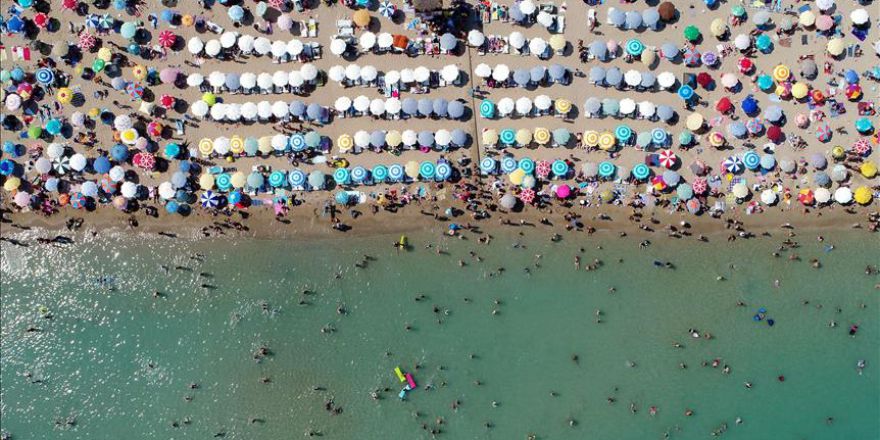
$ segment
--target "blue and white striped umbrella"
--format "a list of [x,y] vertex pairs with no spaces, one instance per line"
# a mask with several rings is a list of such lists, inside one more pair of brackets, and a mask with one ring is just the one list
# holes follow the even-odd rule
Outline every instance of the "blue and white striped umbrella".
[[218,194],[209,190],[202,193],[200,197],[200,201],[202,206],[206,208],[215,208],[219,206],[220,202],[220,198]]
[[484,173],[491,174],[495,172],[496,168],[496,161],[489,157],[485,157],[487,158],[482,159],[480,163],[480,168]]
[[391,180],[396,181],[402,181],[405,175],[405,171],[403,166],[399,164],[394,164],[388,167],[388,176]]
[[305,138],[301,133],[295,133],[290,136],[289,141],[290,146],[293,151],[298,152],[305,150],[306,147]]
[[298,169],[294,169],[289,172],[287,177],[289,182],[291,186],[296,187],[300,187],[304,186],[307,178],[306,174],[302,171]]
[[385,0],[379,4],[378,12],[383,16],[389,18],[393,16],[397,8],[389,1]]
[[87,16],[85,23],[87,27],[92,28],[98,28],[100,24],[100,20],[98,15],[96,14],[91,14]]
[[569,170],[569,166],[565,161],[561,160],[557,160],[552,163],[551,168],[551,172],[558,177],[563,177],[567,174]]
[[726,171],[733,173],[737,173],[741,171],[743,165],[742,161],[739,157],[731,156],[724,160],[722,165]]
[[337,168],[333,175],[334,180],[336,183],[341,185],[348,184],[350,180],[350,171],[346,168]]
[[372,168],[371,172],[374,182],[382,182],[386,180],[389,176],[389,171],[387,167],[383,165],[377,165]]
[[218,188],[223,191],[228,191],[231,187],[231,177],[228,173],[224,173],[218,175],[215,179],[215,183]]
[[366,180],[368,175],[367,171],[364,167],[360,166],[355,166],[351,171],[351,176],[352,180],[356,183],[362,183]]
[[532,174],[535,170],[535,163],[532,159],[528,158],[524,158],[519,161],[518,166],[521,169],[527,174]]
[[436,174],[436,167],[434,163],[429,161],[425,161],[420,164],[419,169],[419,173],[422,178],[429,180],[434,178]]
[[436,165],[436,169],[435,171],[436,175],[435,177],[437,180],[444,181],[451,177],[452,172],[452,168],[447,162],[441,162]]
[[659,128],[654,128],[651,132],[651,138],[653,142],[659,145],[665,144],[668,138],[668,135],[665,129],[657,127]]
[[512,157],[508,156],[501,159],[501,168],[502,172],[506,174],[514,171],[518,166],[517,161]]
[[743,156],[742,161],[746,167],[750,170],[754,170],[760,167],[761,160],[758,154],[753,151],[747,151]]
[[283,186],[285,182],[286,177],[283,171],[273,171],[268,178],[269,184],[273,187],[277,188]]
[[39,83],[46,85],[54,82],[55,78],[54,72],[48,68],[40,68],[35,73],[35,77]]

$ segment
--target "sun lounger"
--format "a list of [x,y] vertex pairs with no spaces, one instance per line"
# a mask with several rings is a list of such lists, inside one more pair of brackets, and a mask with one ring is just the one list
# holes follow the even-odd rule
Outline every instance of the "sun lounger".
[[310,18],[308,22],[308,36],[311,38],[316,38],[318,33],[318,26],[316,21],[314,18]]

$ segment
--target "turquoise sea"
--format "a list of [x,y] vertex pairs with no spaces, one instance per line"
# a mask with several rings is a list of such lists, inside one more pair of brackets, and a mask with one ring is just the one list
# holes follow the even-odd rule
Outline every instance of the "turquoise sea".
[[[491,246],[425,233],[410,237],[411,249],[397,252],[390,237],[276,241],[248,239],[206,241],[109,235],[59,247],[32,245],[27,249],[3,243],[0,285],[2,328],[0,426],[15,439],[275,439],[304,437],[308,432],[334,439],[428,439],[439,428],[438,438],[461,439],[596,439],[707,438],[727,424],[721,437],[740,439],[880,439],[880,333],[877,276],[864,274],[866,265],[880,263],[877,235],[826,234],[825,244],[807,232],[797,237],[802,247],[771,257],[782,237],[707,243],[657,239],[646,249],[639,249],[639,240],[569,234],[559,244],[547,241],[547,232],[524,227],[525,235],[496,236]],[[395,366],[413,374],[419,388],[400,401]],[[573,270],[576,253],[584,266],[600,258],[596,271]],[[712,334],[712,339],[693,339],[688,330]],[[654,267],[653,260],[673,262],[675,269]],[[752,319],[760,307],[766,308],[765,321]],[[822,269],[811,268],[810,258],[820,258]],[[266,357],[254,359],[261,346],[267,349]],[[848,334],[851,325],[860,326],[854,338]],[[861,375],[857,361],[867,362]],[[787,259],[795,251],[801,261]]]

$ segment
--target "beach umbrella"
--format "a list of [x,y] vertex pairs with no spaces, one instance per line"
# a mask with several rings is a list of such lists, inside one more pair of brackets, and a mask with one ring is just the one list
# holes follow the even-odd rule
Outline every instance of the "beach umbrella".
[[738,121],[734,122],[730,123],[727,127],[728,134],[734,137],[739,138],[743,138],[747,133],[746,125]]
[[684,29],[683,34],[686,40],[690,42],[694,42],[700,39],[701,35],[699,30],[696,26],[690,25]]
[[771,122],[775,123],[780,121],[783,117],[783,113],[782,108],[776,105],[773,105],[764,110],[764,119]]
[[629,54],[633,56],[640,56],[645,49],[645,47],[641,40],[633,38],[627,41],[625,45],[626,51]]
[[539,127],[534,130],[533,138],[536,143],[540,145],[546,145],[550,141],[551,137],[549,130]]
[[419,174],[423,179],[430,180],[434,179],[436,172],[436,167],[434,163],[429,161],[423,161],[419,166]]
[[482,46],[485,42],[485,37],[483,33],[475,29],[473,29],[468,32],[467,38],[469,45],[476,47]]
[[681,179],[679,173],[673,170],[665,170],[660,178],[660,179],[666,186],[670,188],[678,185]]
[[765,189],[767,190],[762,191],[760,196],[761,202],[767,205],[772,205],[776,203],[777,199],[777,193],[770,189]]
[[418,179],[420,172],[420,166],[418,162],[414,161],[409,161],[404,165],[404,169],[406,176],[412,179]]
[[551,170],[554,175],[558,178],[564,178],[568,174],[569,170],[569,166],[565,161],[561,160],[555,160],[551,166]]
[[829,142],[832,136],[832,131],[829,125],[823,122],[818,125],[816,129],[816,138],[821,142]]
[[682,85],[678,90],[677,95],[682,99],[686,101],[691,99],[694,95],[694,89],[687,85]]
[[[72,208],[77,209],[81,209],[86,206],[87,200],[85,196],[81,192],[77,192],[70,196],[70,204]],[[133,193],[129,198],[134,197]],[[135,193],[137,188],[135,187]],[[130,183],[129,181],[125,183]]]
[[860,167],[860,172],[862,176],[869,179],[873,178],[877,175],[878,171],[877,165],[872,162],[864,162]]
[[791,74],[790,70],[788,66],[783,64],[778,64],[773,70],[773,79],[780,82],[784,81],[789,78],[790,74]]
[[660,165],[668,169],[673,168],[677,162],[678,158],[672,150],[667,149],[660,151],[659,155],[659,161]]
[[872,202],[873,195],[871,189],[865,186],[859,186],[853,194],[853,199],[859,204],[863,205],[867,205]]
[[607,15],[607,22],[615,27],[623,27],[626,22],[626,15],[624,11],[619,10],[615,8],[609,8]]
[[730,156],[722,162],[722,167],[728,172],[736,174],[742,171],[743,165],[743,161],[739,157],[735,156]]
[[764,154],[760,159],[760,165],[762,169],[767,170],[771,170],[775,167],[776,163],[775,157],[770,154]]
[[390,130],[385,135],[385,143],[390,147],[398,147],[402,142],[402,136],[400,132],[396,130]]
[[610,86],[617,87],[621,83],[623,79],[623,75],[621,71],[617,67],[613,67],[606,70],[605,83]]
[[598,166],[598,176],[605,178],[609,178],[614,175],[616,168],[613,163],[606,161],[602,161]]
[[638,180],[643,180],[647,178],[650,174],[650,169],[644,163],[640,163],[635,165],[631,171],[633,177]]
[[[355,133],[354,138],[354,145],[355,145],[361,148],[365,148],[369,146],[370,138],[370,134],[364,130],[360,130]],[[340,141],[336,142],[339,144],[345,144],[346,142],[340,138]]]
[[853,194],[849,187],[839,187],[834,193],[834,200],[838,203],[845,205],[850,203],[853,198]]
[[641,73],[636,70],[632,69],[627,71],[624,75],[624,82],[628,85],[634,87],[640,85],[642,78]]
[[831,179],[835,182],[842,182],[846,180],[849,176],[849,172],[845,166],[838,164],[833,167],[830,173]]
[[[503,130],[496,136],[503,144],[508,145],[513,145],[516,141],[516,132],[512,129],[508,128]],[[496,142],[491,142],[492,145]]]
[[761,164],[761,159],[758,154],[753,151],[748,151],[743,155],[742,159],[742,163],[750,170],[755,170],[759,168]]
[[388,167],[388,178],[393,181],[402,181],[405,176],[405,172],[404,167],[399,164],[393,164]]
[[631,128],[625,124],[621,124],[616,127],[614,133],[615,136],[620,143],[624,144],[628,142],[632,136],[633,132]]
[[481,160],[480,165],[480,169],[483,173],[488,174],[494,174],[496,169],[497,164],[495,160],[489,157],[486,157]]
[[518,164],[515,158],[508,156],[504,156],[500,162],[500,166],[501,172],[506,173],[511,173],[517,169],[518,169]]
[[418,142],[418,133],[413,130],[404,130],[401,135],[402,143],[406,146],[410,147],[415,146]]
[[862,134],[868,134],[872,132],[874,128],[872,121],[866,117],[862,117],[857,119],[854,124],[857,131]]
[[588,47],[589,53],[596,58],[601,61],[607,61],[608,51],[607,46],[604,41],[594,40]]
[[735,197],[739,199],[743,199],[747,197],[750,192],[748,187],[744,183],[740,182],[733,185],[732,189],[732,193]]
[[590,69],[589,75],[589,79],[591,83],[601,84],[605,80],[606,76],[606,69],[600,66],[595,66]]
[[241,6],[237,5],[233,5],[233,6],[229,8],[227,12],[229,19],[235,22],[240,22],[244,18],[245,14],[245,10]]
[[432,147],[434,144],[434,135],[431,131],[423,130],[418,133],[418,145],[425,147]]
[[558,145],[564,146],[568,144],[571,138],[571,134],[568,129],[564,128],[558,128],[553,130],[552,135],[554,143]]
[[308,183],[311,188],[316,189],[320,189],[324,187],[325,177],[324,173],[318,170],[314,170],[309,174],[308,179]]

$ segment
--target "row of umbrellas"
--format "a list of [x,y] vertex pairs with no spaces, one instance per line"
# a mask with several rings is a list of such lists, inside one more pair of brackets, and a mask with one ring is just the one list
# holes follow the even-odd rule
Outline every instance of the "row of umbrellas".
[[506,97],[501,99],[496,103],[489,99],[482,100],[480,106],[480,117],[487,119],[492,119],[498,117],[509,117],[515,113],[521,116],[531,116],[535,108],[540,112],[546,112],[552,110],[560,115],[566,115],[570,113],[573,107],[570,100],[559,98],[555,100],[546,95],[539,95],[533,99],[526,97],[521,97],[515,100],[512,98]]
[[633,69],[623,71],[617,67],[605,68],[601,66],[593,66],[588,73],[589,82],[603,86],[618,87],[623,85],[635,88],[651,89],[658,85],[662,89],[668,89],[673,87],[677,83],[677,79],[673,73],[669,71],[664,71],[658,74],[648,71],[640,71]]
[[213,120],[235,122],[242,120],[249,121],[261,120],[266,121],[272,118],[281,119],[291,117],[303,120],[311,120],[325,123],[329,117],[329,109],[316,103],[307,104],[298,100],[288,102],[282,101],[276,101],[272,102],[266,101],[238,103],[225,103],[215,102],[210,95],[191,104],[190,109],[191,114],[198,118],[203,118],[209,115]]
[[[356,82],[371,83],[377,80],[381,77],[386,85],[391,85],[399,83],[409,84],[410,83],[425,83],[429,81],[432,73],[432,70],[424,66],[420,66],[413,69],[393,70],[383,73],[379,72],[374,66],[370,65],[361,66],[356,64],[350,64],[346,66],[336,65],[331,67],[328,71],[328,78],[332,81],[340,83]],[[460,75],[460,71],[457,65],[451,64],[443,67],[439,72],[440,77],[445,81],[451,83],[457,81]]]
[[606,98],[590,97],[584,103],[584,110],[585,116],[590,117],[611,116],[609,117],[626,116],[638,116],[646,118],[651,118],[656,117],[663,121],[667,122],[675,118],[676,114],[675,110],[671,106],[665,105],[657,105],[649,101],[643,101],[637,102],[630,98],[626,98],[619,100],[612,98]]
[[258,88],[263,91],[269,91],[290,86],[296,88],[312,82],[317,79],[319,71],[312,63],[303,64],[300,69],[288,71],[263,72],[258,74],[247,72],[241,74],[216,71],[210,72],[207,77],[197,71],[187,76],[186,84],[190,87],[202,87],[206,85],[216,90],[225,89],[230,91],[251,90]]
[[321,147],[327,139],[314,130],[302,133],[297,132],[289,135],[279,133],[271,136],[253,137],[243,137],[235,135],[230,138],[223,136],[215,138],[202,138],[197,145],[197,151],[206,158],[213,155],[222,156],[229,154],[253,156],[259,153],[265,154],[286,152],[291,151],[298,152]]
[[616,8],[612,7],[607,10],[606,20],[608,24],[621,29],[632,30],[639,30],[645,28],[656,30],[661,19],[661,15],[658,8],[652,7],[639,11],[623,11]]
[[556,15],[543,9],[539,10],[531,0],[523,0],[523,1],[512,4],[508,11],[510,18],[519,23],[529,21],[533,19],[542,26],[546,28],[550,28],[555,25]]
[[370,132],[362,130],[355,132],[354,135],[344,134],[337,139],[336,145],[342,153],[351,151],[355,148],[382,148],[386,147],[396,148],[402,146],[410,148],[418,147],[425,148],[433,148],[466,147],[469,142],[469,137],[466,132],[460,129],[449,130],[440,129],[435,132],[425,130],[417,132],[413,130],[405,130],[401,132],[397,130],[386,131],[382,130],[377,130]]
[[359,113],[380,116],[389,115],[394,116],[402,114],[409,116],[434,117],[453,119],[459,119],[463,117],[466,109],[465,105],[459,100],[451,101],[441,98],[432,99],[428,98],[417,99],[411,98],[400,99],[395,97],[385,99],[377,98],[371,99],[363,95],[352,98],[341,96],[335,100],[334,107],[338,112],[343,113],[353,111]]
[[337,168],[332,175],[334,182],[339,185],[364,184],[387,182],[403,182],[408,180],[439,181],[444,181],[452,177],[454,170],[448,162],[444,161],[433,162],[429,161],[410,161],[404,164],[376,165],[370,169],[360,166],[350,168]]
[[492,67],[484,63],[480,63],[474,69],[474,75],[483,79],[491,78],[502,83],[512,77],[516,84],[523,87],[540,83],[548,77],[551,81],[558,82],[565,81],[570,72],[569,68],[556,63],[549,66],[538,65],[528,69],[517,69],[513,71],[505,64],[498,64]]
[[547,128],[539,127],[533,130],[505,128],[499,131],[494,129],[484,129],[481,135],[481,141],[484,146],[527,146],[533,143],[543,146],[550,144],[554,146],[563,146],[568,144],[573,136],[567,128],[558,128],[551,131]]
[[237,32],[227,31],[220,35],[219,39],[211,39],[206,42],[196,35],[187,41],[187,50],[194,55],[205,55],[209,57],[216,57],[231,49],[235,48],[243,54],[255,54],[261,56],[268,55],[280,60],[287,57],[295,58],[301,55],[304,50],[304,44],[301,40],[293,39],[287,41],[281,40],[270,40],[264,37],[254,37],[250,35],[241,35]]
[[[557,51],[564,50],[568,43],[564,36],[560,34],[554,34],[546,40],[544,38],[538,37],[527,39],[523,33],[515,31],[506,36],[507,43],[513,48],[518,51],[528,49],[529,53],[536,56],[542,56],[547,54],[548,50]],[[471,30],[468,35],[468,44],[475,47],[481,47],[486,41],[485,35],[481,32],[477,30]]]

